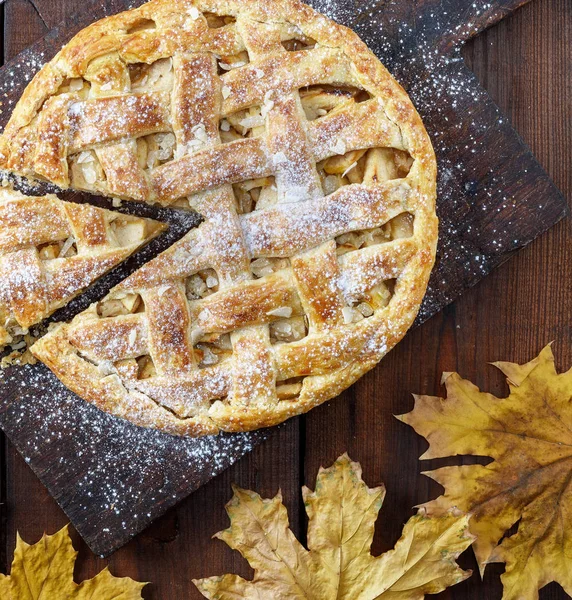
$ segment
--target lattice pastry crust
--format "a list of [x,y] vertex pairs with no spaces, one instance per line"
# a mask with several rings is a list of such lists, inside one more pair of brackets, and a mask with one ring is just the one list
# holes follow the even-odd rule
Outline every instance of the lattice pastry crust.
[[0,349],[27,333],[28,328],[38,323],[68,302],[102,275],[117,265],[166,228],[164,224],[91,206],[65,202],[52,195],[40,197],[29,197],[7,188],[0,188]]
[[356,35],[295,0],[153,0],[140,8],[105,19],[80,32],[37,76],[26,91],[0,141],[2,165],[20,173],[103,194],[193,209],[202,214],[205,222],[114,289],[107,297],[37,342],[31,350],[72,390],[102,409],[143,426],[191,436],[250,429],[276,424],[334,397],[372,367],[402,338],[418,311],[434,260],[437,237],[435,206],[436,163],[429,138],[407,95]]

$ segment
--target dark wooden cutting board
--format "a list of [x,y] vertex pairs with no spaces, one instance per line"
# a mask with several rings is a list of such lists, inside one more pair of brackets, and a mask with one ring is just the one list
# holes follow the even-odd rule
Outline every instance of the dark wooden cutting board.
[[[565,200],[461,60],[460,47],[465,40],[517,9],[524,0],[315,0],[315,8],[357,31],[410,93],[434,141],[440,168],[439,191],[440,240],[437,265],[418,321],[425,320],[566,214]],[[239,458],[271,432],[186,440],[138,428],[100,412],[65,390],[42,365],[10,368],[0,379],[0,425],[72,521],[93,552],[108,555],[173,505]],[[111,0],[91,3],[82,14],[53,29],[46,38],[17,57],[0,72],[1,123],[6,123],[11,107],[38,66],[50,58],[76,32],[94,19],[126,8],[128,0]],[[128,207],[130,212],[157,216],[170,222],[173,230],[53,318],[68,318],[195,223],[171,210],[158,213],[152,208],[136,205]]]

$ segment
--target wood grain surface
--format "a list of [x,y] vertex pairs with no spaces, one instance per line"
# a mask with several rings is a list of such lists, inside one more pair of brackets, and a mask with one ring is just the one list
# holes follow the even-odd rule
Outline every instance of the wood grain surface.
[[[299,488],[304,482],[312,487],[319,465],[329,465],[343,451],[362,463],[365,479],[370,486],[383,481],[389,490],[378,524],[373,550],[376,554],[393,546],[413,506],[439,494],[439,486],[418,474],[436,465],[436,461],[417,461],[427,444],[410,429],[389,416],[408,411],[412,405],[411,392],[440,394],[440,372],[454,370],[497,395],[506,392],[501,376],[486,363],[495,360],[527,361],[552,339],[559,368],[572,366],[572,274],[570,221],[563,221],[499,268],[439,314],[411,332],[385,360],[338,399],[314,410],[307,416],[289,422],[270,439],[164,516],[123,548],[105,560],[95,557],[76,536],[80,553],[76,575],[78,580],[91,576],[108,564],[113,573],[152,582],[143,593],[147,599],[184,600],[202,597],[192,586],[191,578],[230,572],[250,576],[249,568],[238,554],[210,536],[228,524],[223,505],[231,497],[231,481],[271,496],[281,487],[294,532],[304,541],[305,521]],[[570,154],[572,143],[572,3],[568,0],[535,0],[473,41],[464,50],[466,61],[567,197],[572,197],[572,174]],[[12,558],[16,529],[29,542],[37,540],[44,530],[52,533],[68,520],[14,448],[4,440],[0,465],[0,567],[4,572]],[[70,12],[82,7],[81,0],[10,0],[4,8],[4,58],[9,58],[38,38]],[[488,568],[482,585],[476,576],[438,596],[450,599],[492,600],[500,597],[499,564]],[[540,593],[541,600],[557,600],[567,596],[553,583]],[[462,566],[476,566],[470,551],[461,558]]]

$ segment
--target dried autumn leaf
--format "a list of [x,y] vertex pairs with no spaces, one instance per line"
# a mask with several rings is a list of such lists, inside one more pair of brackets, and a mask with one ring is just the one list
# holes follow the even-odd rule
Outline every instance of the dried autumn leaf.
[[54,535],[44,535],[40,541],[33,545],[29,545],[18,536],[10,576],[0,575],[0,600],[138,600],[142,598],[141,591],[145,584],[139,583],[129,578],[115,578],[106,568],[92,579],[85,581],[78,585],[73,580],[73,571],[77,553],[74,549],[66,526]]
[[469,546],[473,538],[467,534],[467,517],[448,514],[438,518],[428,518],[422,513],[411,518],[404,527],[403,534],[394,549],[378,557],[373,557],[370,552],[376,518],[385,496],[384,486],[369,489],[362,479],[360,466],[343,454],[329,469],[319,469],[315,493],[303,487],[303,495],[308,516],[308,551],[297,540],[289,528],[287,512],[279,492],[273,499],[263,499],[256,493],[235,488],[233,497],[226,507],[232,526],[216,535],[244,556],[255,570],[254,580],[248,581],[234,574],[193,581],[205,597],[220,600],[252,599],[299,600],[419,600],[429,593],[436,593],[467,578],[472,572],[462,570],[454,560]]
[[[423,396],[416,397],[414,411],[399,417],[429,441],[430,448],[421,458],[427,459],[463,455],[475,455],[494,458],[487,466],[477,465],[449,466],[425,473],[445,487],[445,494],[424,505],[429,514],[439,516],[454,507],[472,513],[469,530],[478,537],[473,547],[482,573],[488,562],[503,562],[507,564],[503,576],[504,600],[538,599],[538,589],[553,581],[557,582],[572,596],[572,370],[557,375],[551,348],[546,346],[537,358],[524,365],[502,362],[494,363],[507,377],[510,388],[509,397],[500,399],[479,389],[456,374],[444,374],[448,399]],[[518,531],[498,544],[503,536],[519,520]]]

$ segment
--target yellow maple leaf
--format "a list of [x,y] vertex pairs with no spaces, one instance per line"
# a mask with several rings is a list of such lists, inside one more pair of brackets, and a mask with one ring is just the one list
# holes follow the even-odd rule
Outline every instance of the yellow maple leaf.
[[[502,578],[505,600],[538,599],[538,589],[553,581],[558,582],[572,596],[572,369],[562,374],[556,373],[552,351],[548,345],[533,361],[524,365],[502,362],[493,363],[507,376],[511,394],[501,399],[480,390],[457,374],[445,374],[447,399],[418,395],[413,412],[399,417],[429,441],[429,449],[421,458],[425,459],[464,455],[474,455],[494,458],[491,464],[442,467],[426,474],[444,486],[445,494],[424,505],[429,514],[440,515],[454,507],[472,514],[470,529],[477,537],[474,548],[482,574],[488,562],[503,562],[507,564]],[[520,520],[517,533],[499,542],[509,529]]]
[[384,486],[369,489],[362,479],[360,466],[343,454],[329,469],[319,469],[315,493],[303,487],[303,495],[308,518],[308,551],[298,541],[289,528],[288,517],[280,492],[272,499],[263,499],[256,493],[236,488],[227,509],[232,526],[215,535],[243,555],[254,569],[255,575],[251,582],[233,574],[193,581],[205,597],[220,600],[252,599],[293,600],[418,600],[430,593],[436,593],[467,578],[472,572],[462,570],[454,561],[474,540],[468,533],[468,518],[450,513],[438,518],[427,518],[422,511],[407,522],[394,549],[378,557],[373,557],[370,552],[376,518],[385,496]]
[[0,600],[138,600],[142,598],[141,591],[145,584],[136,582],[129,578],[115,578],[106,568],[92,579],[85,581],[78,585],[73,580],[73,571],[77,553],[74,549],[66,526],[54,535],[44,535],[40,541],[33,545],[29,545],[18,536],[10,576],[0,575]]

